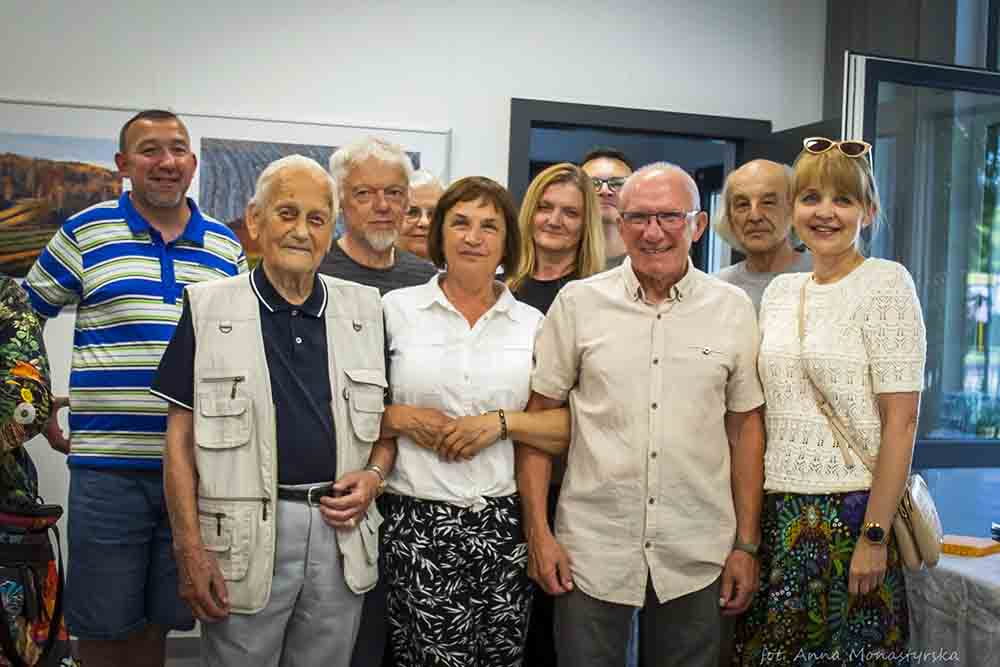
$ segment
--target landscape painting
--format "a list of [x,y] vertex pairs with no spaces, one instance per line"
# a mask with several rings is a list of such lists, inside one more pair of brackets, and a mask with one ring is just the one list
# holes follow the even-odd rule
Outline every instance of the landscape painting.
[[[328,168],[330,156],[338,147],[332,146],[202,137],[200,148],[199,183],[198,202],[203,212],[227,224],[237,235],[242,243],[249,262],[254,264],[259,256],[259,247],[249,238],[244,221],[245,207],[253,194],[258,176],[269,163],[286,156],[296,154],[315,159],[323,168]],[[421,156],[419,152],[407,151],[415,169],[420,168]],[[338,219],[336,236],[342,232],[342,221]]]
[[122,180],[113,162],[116,146],[114,139],[107,139],[0,132],[0,273],[15,277],[24,277],[49,240],[68,217],[97,203],[120,196],[122,189]]
[[[113,162],[119,130],[139,110],[64,103],[4,100],[0,102],[0,210],[0,273],[23,278],[56,230],[70,216],[101,201],[117,198],[130,184],[117,171]],[[425,169],[448,183],[452,135],[449,129],[411,128],[304,118],[295,120],[178,112],[185,125],[200,162],[188,191],[205,213],[230,225],[246,245],[249,258],[258,255],[247,235],[242,217],[260,172],[272,161],[295,152],[315,159],[326,169],[332,151],[365,136],[376,136],[404,147],[416,167]]]

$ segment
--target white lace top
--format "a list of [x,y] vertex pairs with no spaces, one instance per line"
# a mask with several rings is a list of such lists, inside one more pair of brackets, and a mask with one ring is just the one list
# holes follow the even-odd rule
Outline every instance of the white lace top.
[[[835,284],[820,285],[811,280],[811,273],[784,274],[774,279],[763,296],[760,315],[762,342],[757,365],[765,393],[767,445],[765,457],[765,490],[812,494],[841,492],[871,488],[871,474],[852,452],[853,469],[846,466],[827,420],[817,407],[803,364],[807,364],[814,380],[856,440],[871,456],[877,456],[882,434],[876,395],[882,393],[922,391],[926,348],[926,332],[912,277],[902,265],[891,261],[871,258]],[[802,282],[807,281],[804,357],[800,350],[798,331],[798,307]]]

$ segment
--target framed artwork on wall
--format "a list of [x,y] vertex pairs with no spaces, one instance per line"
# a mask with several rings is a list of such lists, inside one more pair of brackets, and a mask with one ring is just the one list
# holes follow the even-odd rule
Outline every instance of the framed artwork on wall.
[[[98,202],[116,197],[129,186],[113,165],[121,126],[140,109],[0,99],[0,212],[0,273],[23,277],[49,239],[68,217]],[[401,145],[417,168],[426,169],[448,183],[452,131],[445,129],[408,128],[328,121],[319,119],[279,119],[218,114],[192,113],[171,109],[181,117],[188,129],[199,164],[188,193],[207,214],[231,226],[244,243],[248,242],[243,226],[243,211],[262,168],[275,159],[297,153],[313,158],[326,168],[331,154],[338,147],[365,136],[376,136]],[[253,258],[255,248],[247,247],[247,255]]]

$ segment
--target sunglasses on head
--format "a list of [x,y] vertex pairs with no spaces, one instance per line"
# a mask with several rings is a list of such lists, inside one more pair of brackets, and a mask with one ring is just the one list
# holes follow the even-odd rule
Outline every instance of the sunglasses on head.
[[852,140],[836,141],[822,137],[811,137],[804,139],[803,144],[804,149],[808,152],[816,155],[821,154],[836,148],[844,155],[851,158],[859,158],[869,153],[872,147],[869,143],[859,140]]

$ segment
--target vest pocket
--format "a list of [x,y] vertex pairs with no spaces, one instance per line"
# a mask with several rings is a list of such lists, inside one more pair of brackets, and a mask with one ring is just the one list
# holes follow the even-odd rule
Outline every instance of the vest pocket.
[[350,589],[359,595],[375,587],[378,577],[379,532],[383,519],[374,502],[372,502],[356,528],[345,530],[338,530],[337,537],[338,547],[343,557],[344,577]]
[[214,556],[224,579],[228,581],[239,581],[246,577],[249,567],[252,538],[252,525],[254,508],[237,506],[233,503],[216,502],[209,505],[203,501],[198,511],[201,535],[205,550]]
[[387,385],[383,371],[376,369],[344,369],[348,379],[342,394],[347,401],[349,418],[355,435],[360,441],[373,442],[378,439],[381,419],[384,409],[384,396]]
[[371,565],[378,565],[380,527],[383,522],[383,518],[374,501],[369,506],[368,510],[359,527],[367,561]]
[[200,447],[221,449],[241,446],[249,442],[251,431],[251,404],[249,399],[244,397],[231,398],[208,392],[198,392],[198,417],[195,421],[195,440]]

